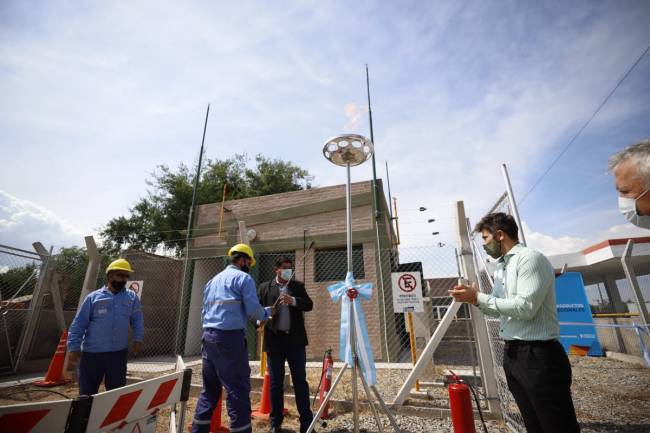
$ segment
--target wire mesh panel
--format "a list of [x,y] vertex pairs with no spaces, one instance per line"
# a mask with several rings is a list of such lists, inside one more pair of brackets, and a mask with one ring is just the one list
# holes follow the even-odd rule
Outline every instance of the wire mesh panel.
[[0,374],[13,373],[19,343],[24,329],[28,311],[31,307],[31,302],[41,269],[42,262],[40,256],[33,252],[18,249],[7,246],[0,245],[0,348]]
[[[523,419],[514,399],[508,388],[503,365],[505,350],[505,343],[499,334],[501,320],[485,316],[491,352],[493,356],[496,381],[502,411],[505,421],[516,431],[526,431]],[[493,289],[493,282],[492,275],[495,268],[494,260],[488,257],[482,246],[483,241],[478,233],[474,232],[472,227],[468,227],[471,235],[470,241],[475,262],[480,291],[484,293],[491,293]],[[505,192],[497,201],[488,213],[502,212],[508,214],[512,214],[507,194]]]

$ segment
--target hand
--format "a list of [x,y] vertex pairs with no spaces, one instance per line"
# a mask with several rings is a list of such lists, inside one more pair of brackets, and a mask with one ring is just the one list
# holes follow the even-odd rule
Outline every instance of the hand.
[[131,349],[133,354],[137,354],[142,350],[143,346],[143,342],[139,341],[134,341],[132,344],[132,349]]
[[448,292],[456,301],[468,303],[473,305],[477,305],[478,301],[478,290],[475,284],[473,282],[471,286],[463,285],[459,285],[448,291]]
[[260,321],[257,321],[257,324],[259,328],[261,328],[265,326],[268,321],[269,320],[264,320]]
[[293,305],[293,300],[295,299],[291,296],[287,294],[281,294],[279,298],[279,301],[280,305]]
[[77,351],[75,352],[69,352],[68,355],[68,362],[71,364],[77,364],[81,356],[81,352]]

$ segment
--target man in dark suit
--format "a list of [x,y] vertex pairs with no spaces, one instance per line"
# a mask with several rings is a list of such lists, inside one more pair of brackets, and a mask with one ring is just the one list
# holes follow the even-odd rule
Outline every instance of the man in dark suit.
[[284,401],[283,396],[283,381],[285,373],[285,361],[288,363],[293,384],[296,404],[300,417],[300,433],[306,432],[313,418],[309,400],[309,390],[306,378],[306,347],[308,343],[303,314],[313,309],[313,303],[306,291],[304,284],[293,279],[293,261],[288,258],[280,258],[274,265],[275,278],[260,285],[258,291],[260,302],[263,306],[272,306],[277,305],[277,312],[270,321],[266,323],[264,335],[264,350],[267,354],[267,359],[269,368],[271,389],[271,411],[270,415],[271,427],[270,433],[280,433],[283,420]]

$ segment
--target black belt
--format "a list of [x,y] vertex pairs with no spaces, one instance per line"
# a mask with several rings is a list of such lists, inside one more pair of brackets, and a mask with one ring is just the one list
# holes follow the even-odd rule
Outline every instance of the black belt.
[[505,340],[505,347],[531,346],[541,346],[550,344],[557,343],[558,340],[552,339],[550,340]]

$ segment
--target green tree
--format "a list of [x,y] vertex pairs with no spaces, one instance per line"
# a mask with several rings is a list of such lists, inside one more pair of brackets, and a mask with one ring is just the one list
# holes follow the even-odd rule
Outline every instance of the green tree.
[[[126,247],[154,252],[162,245],[179,256],[185,245],[185,235],[191,203],[195,170],[191,170],[182,163],[175,171],[164,165],[158,166],[147,183],[149,187],[146,196],[140,199],[129,211],[129,215],[111,219],[100,233],[107,251],[116,254]],[[207,160],[203,168],[197,192],[197,205],[217,202],[221,201],[224,185],[227,185],[227,200],[246,198],[311,188],[309,172],[289,162],[257,155],[253,160],[254,164],[249,165],[250,159],[244,154],[237,154],[227,159]]]

